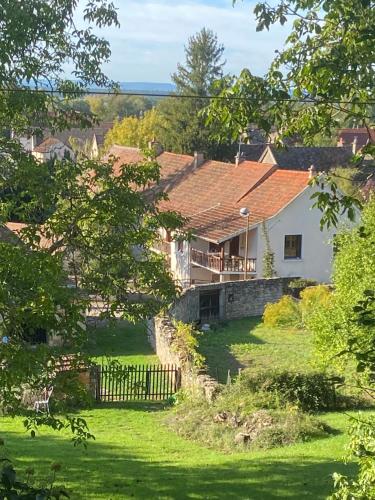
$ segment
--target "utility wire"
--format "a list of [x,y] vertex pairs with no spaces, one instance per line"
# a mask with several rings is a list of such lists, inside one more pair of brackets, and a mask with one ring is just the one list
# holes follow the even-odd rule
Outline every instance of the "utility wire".
[[[0,92],[18,93],[27,92],[50,94],[69,95],[73,95],[77,96],[84,95],[97,95],[130,96],[152,97],[186,99],[214,100],[235,101],[259,102],[259,99],[255,98],[240,97],[234,96],[222,96],[218,95],[212,96],[202,96],[183,94],[174,94],[138,92],[114,91],[107,91],[102,89],[72,90],[67,90],[63,91],[50,89],[42,89],[20,88],[14,89],[0,88]],[[354,101],[328,100],[307,98],[303,99],[287,98],[270,98],[271,101],[276,102],[289,102],[313,104],[355,104],[370,105],[375,104],[375,100],[363,101]]]

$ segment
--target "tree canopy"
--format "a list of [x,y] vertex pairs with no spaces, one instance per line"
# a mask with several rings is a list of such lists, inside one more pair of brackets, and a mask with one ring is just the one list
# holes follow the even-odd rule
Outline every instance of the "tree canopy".
[[172,79],[176,85],[176,94],[182,98],[167,98],[160,102],[157,108],[162,118],[162,123],[156,136],[165,149],[178,153],[192,154],[196,150],[204,153],[209,157],[217,159],[224,158],[231,153],[230,143],[226,138],[219,141],[213,141],[211,136],[213,131],[213,127],[209,128],[204,125],[204,117],[200,114],[207,105],[207,100],[201,98],[217,94],[222,87],[217,82],[223,82],[223,74],[225,62],[223,58],[224,46],[218,42],[217,35],[209,29],[203,28],[200,32],[189,38],[185,51],[185,64],[178,64],[176,72],[172,74]]
[[126,117],[119,121],[115,122],[111,130],[106,134],[105,143],[105,148],[108,149],[113,144],[145,148],[149,145],[147,144],[154,139],[159,139],[160,131],[163,122],[163,118],[157,108],[153,108],[152,110],[147,111],[140,117]]
[[[79,362],[84,333],[82,319],[94,300],[100,301],[103,316],[107,318],[122,317],[134,321],[156,313],[175,296],[176,286],[161,256],[151,250],[162,226],[170,232],[182,226],[178,214],[158,211],[158,201],[166,197],[157,187],[160,175],[158,164],[153,160],[151,150],[147,154],[147,160],[138,165],[116,165],[115,176],[113,162],[103,163],[80,157],[75,162],[67,159],[47,165],[39,162],[21,147],[17,137],[47,126],[53,130],[89,125],[93,117],[68,107],[72,98],[79,97],[86,86],[113,86],[101,70],[101,64],[108,60],[110,53],[108,42],[93,33],[93,28],[117,25],[116,11],[112,3],[104,0],[88,1],[83,4],[86,27],[77,29],[74,19],[77,3],[69,0],[39,0],[31,2],[2,1],[0,52],[0,125],[2,129],[11,128],[16,136],[11,140],[7,134],[0,137],[0,233],[7,232],[5,225],[12,213],[20,222],[43,221],[42,225],[29,223],[19,233],[19,239],[0,239],[0,278],[2,283],[0,295],[0,339],[5,338],[6,342],[0,341],[0,366],[6,366],[7,370],[0,370],[0,411],[14,413],[25,409],[24,394],[26,389],[42,389],[54,382],[59,354],[42,344],[30,349],[27,335],[34,330],[43,330],[67,343]],[[31,415],[28,426],[45,423],[59,429],[69,425],[79,442],[91,436],[83,419],[69,416],[65,422],[58,417]],[[70,62],[74,81],[65,77],[64,66]]]

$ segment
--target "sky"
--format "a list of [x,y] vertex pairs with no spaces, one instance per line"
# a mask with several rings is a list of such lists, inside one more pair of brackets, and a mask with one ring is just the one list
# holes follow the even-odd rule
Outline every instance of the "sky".
[[171,82],[170,74],[176,69],[177,62],[184,63],[184,47],[189,37],[205,26],[217,33],[219,41],[225,46],[226,72],[237,75],[245,66],[254,74],[261,76],[265,73],[269,64],[273,60],[275,49],[280,49],[287,35],[288,27],[273,26],[269,32],[256,32],[256,24],[253,9],[256,2],[249,0],[238,0],[234,7],[231,0],[113,0],[117,8],[121,27],[103,29],[98,32],[110,42],[112,53],[111,62],[103,67],[107,75],[117,81],[142,82]]

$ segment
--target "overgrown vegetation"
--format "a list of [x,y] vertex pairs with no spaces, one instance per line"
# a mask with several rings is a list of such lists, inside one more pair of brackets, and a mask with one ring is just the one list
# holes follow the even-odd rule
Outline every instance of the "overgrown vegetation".
[[170,423],[177,432],[185,437],[203,442],[207,445],[226,450],[269,448],[325,436],[330,432],[329,428],[309,414],[318,411],[336,409],[339,405],[332,382],[319,373],[290,373],[286,371],[262,371],[257,374],[244,370],[237,378],[234,383],[223,387],[222,392],[211,405],[204,400],[191,400],[188,395],[185,401],[177,405],[174,416],[170,419]]
[[204,357],[199,353],[197,349],[199,345],[197,337],[200,332],[196,330],[192,324],[189,324],[179,321],[174,322],[175,330],[175,336],[173,340],[173,350],[177,353],[183,364],[188,364],[196,368],[201,368],[204,364]]

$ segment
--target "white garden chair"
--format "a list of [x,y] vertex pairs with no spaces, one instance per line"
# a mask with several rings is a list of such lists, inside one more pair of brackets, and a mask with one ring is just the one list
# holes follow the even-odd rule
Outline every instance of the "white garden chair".
[[34,403],[34,410],[37,412],[45,412],[48,414],[50,413],[49,408],[49,401],[53,391],[53,387],[51,386],[52,387],[45,388],[42,392],[40,399],[37,399]]

